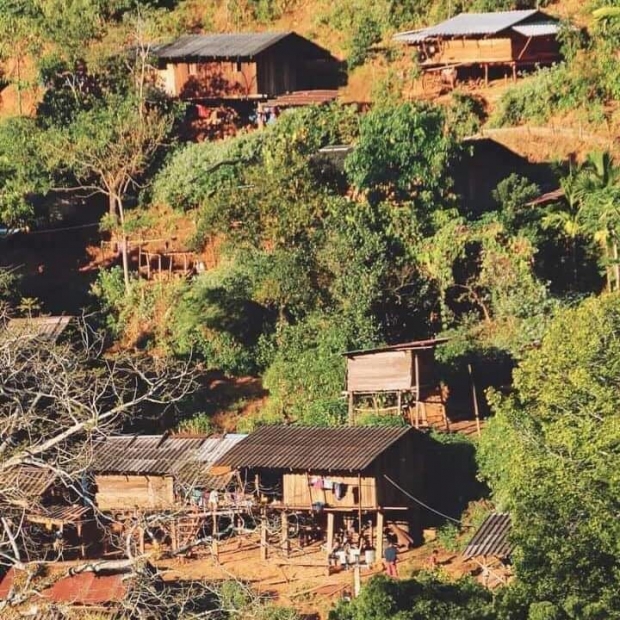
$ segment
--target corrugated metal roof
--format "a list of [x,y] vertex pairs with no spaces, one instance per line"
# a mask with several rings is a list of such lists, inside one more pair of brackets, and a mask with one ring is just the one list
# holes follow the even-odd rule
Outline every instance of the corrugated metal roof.
[[[131,575],[126,572],[118,572],[111,574],[97,574],[93,572],[84,572],[75,575],[61,576],[50,586],[40,591],[40,600],[48,602],[50,608],[40,610],[41,618],[54,618],[52,604],[58,604],[82,606],[116,605],[126,597],[133,582]],[[0,600],[6,599],[15,583],[26,583],[24,572],[12,566],[0,583]],[[49,575],[45,575],[44,580],[49,579]],[[29,613],[22,617],[32,617]],[[33,585],[37,585],[36,577]]]
[[6,328],[10,336],[18,338],[36,338],[48,342],[56,342],[60,336],[65,330],[74,317],[68,316],[48,316],[46,317],[18,318],[10,319]]
[[305,91],[295,91],[276,97],[265,102],[265,106],[291,107],[326,104],[336,100],[338,96],[338,90],[309,90]]
[[251,58],[285,38],[293,35],[299,36],[292,32],[263,32],[261,33],[233,33],[211,34],[185,35],[168,44],[156,46],[152,49],[154,55],[164,60],[201,59]]
[[448,338],[436,338],[424,340],[414,341],[370,349],[348,351],[343,353],[344,356],[357,356],[387,351],[399,351],[434,348],[439,345],[443,344],[449,340]]
[[499,558],[505,558],[509,556],[512,550],[512,545],[510,544],[509,537],[511,529],[511,521],[509,513],[494,513],[489,515],[474,535],[463,554],[465,558],[471,558],[479,556],[493,556]]
[[258,468],[345,471],[363,471],[380,455],[393,444],[407,433],[416,431],[410,427],[331,427],[264,426],[259,428],[235,446],[216,462],[216,466]]
[[214,477],[209,474],[210,466],[246,436],[241,434],[228,434],[223,436],[184,437],[171,435],[139,436],[130,435],[110,437],[96,443],[93,449],[93,458],[91,469],[94,473],[105,474],[134,474],[169,475],[174,477],[177,482],[190,485],[200,481],[206,485],[218,486],[225,481],[218,476]]
[[398,41],[412,43],[420,42],[428,38],[445,37],[455,37],[496,34],[513,27],[538,14],[547,23],[551,22],[553,18],[536,9],[523,10],[477,13],[461,13],[439,24],[424,29],[398,33],[393,38]]
[[557,35],[559,32],[561,27],[559,23],[555,22],[548,22],[544,23],[527,24],[514,26],[511,29],[526,37],[550,36]]
[[77,505],[57,506],[52,505],[40,508],[32,512],[28,517],[31,521],[49,520],[66,523],[75,523],[80,521],[91,511],[91,507]]
[[57,474],[48,469],[31,466],[18,466],[0,474],[0,494],[5,501],[18,504],[34,502],[43,495],[50,486],[54,483],[57,478]]
[[127,574],[98,575],[93,572],[85,572],[63,578],[55,582],[52,586],[41,593],[43,598],[59,603],[86,605],[97,605],[115,603],[123,600],[128,593]]

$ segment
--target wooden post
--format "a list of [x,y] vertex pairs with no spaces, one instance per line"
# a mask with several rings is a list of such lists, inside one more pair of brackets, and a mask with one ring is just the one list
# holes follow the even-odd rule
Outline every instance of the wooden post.
[[485,63],[484,65],[485,85],[486,86],[488,86],[489,80],[489,67],[488,63]]
[[281,546],[284,553],[286,557],[289,557],[290,551],[289,539],[288,534],[288,515],[286,511],[281,511]]
[[361,571],[359,562],[354,566],[353,573],[353,577],[354,583],[353,590],[353,594],[356,599],[359,595],[361,590]]
[[348,422],[349,426],[353,426],[354,424],[354,413],[353,392],[349,392],[348,395]]
[[78,537],[80,540],[80,555],[82,559],[86,557],[86,550],[84,541],[82,536],[83,528],[82,523],[83,522],[79,521],[76,524],[76,528]]
[[335,514],[332,512],[327,512],[327,552],[328,556],[331,554],[334,546],[334,530]]
[[383,556],[383,544],[384,522],[384,515],[382,511],[378,511],[377,514],[376,539],[376,543],[375,547],[376,551],[376,561],[381,563]]
[[414,351],[415,384],[416,388],[415,395],[416,400],[415,405],[415,427],[419,429],[420,421],[419,415],[420,411],[420,399],[421,395],[420,384],[419,359],[417,352]]
[[400,389],[397,393],[397,408],[399,418],[401,416],[402,408],[402,392]]
[[142,245],[140,244],[138,244],[138,273],[139,275],[141,270],[142,264]]
[[177,523],[175,518],[172,521],[170,530],[172,551],[176,551],[179,547],[179,543],[177,529]]
[[362,488],[361,473],[358,473],[358,527],[359,543],[361,543],[362,531],[363,527],[362,520]]
[[261,516],[260,544],[261,556],[261,560],[267,560],[268,555],[267,538],[267,523],[264,511]]
[[468,368],[470,376],[472,388],[472,396],[474,408],[475,418],[478,437],[481,435],[481,429],[479,411],[478,406],[477,393],[471,364],[468,364]]
[[512,66],[512,78],[513,82],[516,82],[517,78],[517,67],[516,63],[513,63]]

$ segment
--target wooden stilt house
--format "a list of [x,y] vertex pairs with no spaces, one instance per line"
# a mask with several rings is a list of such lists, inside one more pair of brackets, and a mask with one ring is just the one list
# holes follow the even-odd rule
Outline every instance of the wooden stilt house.
[[266,426],[259,428],[237,444],[216,462],[216,466],[236,471],[245,482],[256,487],[265,501],[265,509],[280,511],[285,519],[288,512],[313,513],[326,532],[327,548],[332,549],[335,527],[357,524],[356,529],[360,536],[368,524],[374,530],[378,555],[382,551],[385,520],[410,524],[413,539],[417,536],[420,525],[417,501],[423,491],[425,435],[407,426],[320,428],[316,427]]
[[422,29],[396,34],[394,40],[415,47],[419,64],[426,71],[434,71],[449,67],[457,72],[460,68],[479,67],[484,70],[485,79],[488,80],[489,68],[496,66],[509,67],[515,79],[519,68],[550,65],[561,60],[560,44],[558,38],[560,27],[558,20],[536,9],[485,13],[461,13],[437,25]]
[[296,91],[335,89],[339,84],[339,63],[328,51],[311,41],[293,32],[264,32],[260,33],[226,33],[182,36],[170,43],[153,47],[153,53],[159,63],[159,78],[164,89],[169,95],[190,100],[237,100],[248,99],[261,100]]
[[[96,506],[116,524],[129,524],[136,516],[157,513],[168,515],[170,544],[174,548],[188,544],[209,521],[213,532],[217,530],[218,519],[223,511],[228,515],[246,509],[246,498],[240,497],[237,480],[232,472],[212,473],[213,462],[243,439],[245,435],[229,434],[224,436],[174,436],[170,435],[138,436],[125,435],[106,438],[95,445],[91,469],[94,478]],[[137,533],[142,537],[138,544],[144,546],[144,532],[137,529]]]

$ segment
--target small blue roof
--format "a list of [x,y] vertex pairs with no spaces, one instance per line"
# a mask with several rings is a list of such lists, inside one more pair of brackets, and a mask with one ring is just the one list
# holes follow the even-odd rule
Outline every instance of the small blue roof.
[[527,20],[530,22],[533,16],[538,16],[547,24],[553,21],[551,17],[536,9],[521,10],[497,12],[477,13],[461,13],[439,24],[423,29],[400,33],[394,36],[395,40],[411,43],[419,42],[429,38],[445,37],[493,35],[518,25]]

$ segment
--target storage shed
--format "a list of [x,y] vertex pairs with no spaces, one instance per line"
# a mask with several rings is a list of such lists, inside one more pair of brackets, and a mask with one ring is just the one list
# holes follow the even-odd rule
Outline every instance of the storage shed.
[[349,401],[349,421],[352,425],[354,418],[354,400],[356,395],[369,395],[392,392],[396,394],[399,414],[403,403],[403,397],[411,397],[415,406],[416,423],[418,421],[424,398],[425,392],[436,385],[434,362],[434,352],[436,347],[446,341],[446,339],[429,339],[364,350],[350,351],[344,353],[347,361],[347,382],[346,391]]
[[420,67],[430,70],[442,67],[482,66],[488,79],[488,66],[501,65],[511,67],[515,78],[518,68],[539,65],[549,65],[561,60],[559,37],[560,25],[557,19],[536,9],[486,13],[461,13],[437,25],[422,29],[400,33],[394,36],[395,41],[416,47]]
[[159,64],[159,77],[164,89],[169,95],[186,99],[218,100],[225,99],[264,99],[299,90],[333,89],[339,85],[339,63],[326,49],[293,32],[264,32],[260,33],[236,33],[193,35],[184,35],[170,43],[153,47],[153,53]]
[[482,569],[482,577],[485,585],[491,585],[491,577],[497,585],[506,583],[509,574],[505,570],[512,552],[513,546],[510,540],[510,536],[512,527],[511,518],[508,513],[491,513],[480,526],[467,546],[463,554],[463,558],[475,561]]
[[268,501],[269,508],[284,511],[302,511],[327,515],[328,541],[333,538],[335,516],[356,518],[360,529],[365,515],[374,522],[382,537],[385,514],[394,520],[407,521],[416,533],[420,528],[418,505],[411,497],[421,497],[423,490],[425,436],[411,427],[399,426],[367,427],[321,427],[265,426],[259,428],[235,446],[216,462],[217,466],[238,470],[241,477],[254,482]]

